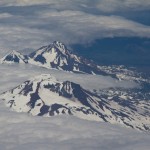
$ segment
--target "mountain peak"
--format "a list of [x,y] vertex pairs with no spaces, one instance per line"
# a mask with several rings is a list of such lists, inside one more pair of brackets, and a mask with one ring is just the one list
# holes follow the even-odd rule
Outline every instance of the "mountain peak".
[[6,55],[7,57],[9,55],[15,57],[13,56],[18,56],[23,55],[21,53],[15,50],[12,50],[11,52]]
[[107,75],[107,74],[99,69],[96,64],[93,63],[93,62],[86,59],[80,57],[75,54],[71,53],[64,44],[58,41],[55,41],[49,45],[41,47],[27,56],[22,55],[18,52],[17,51],[13,51],[2,59],[1,63],[28,63],[39,66],[44,67],[50,69],[50,68],[54,68],[60,70],[68,71],[73,72],[83,73],[94,74],[100,74]]
[[55,41],[52,43],[58,47],[63,48],[67,47],[65,45],[65,44],[59,41]]
[[58,41],[54,41],[52,44],[54,48],[55,48],[64,54],[68,53],[67,47],[65,46],[66,45]]
[[12,51],[10,54],[17,54],[17,55],[21,53],[17,52],[19,51],[13,50]]
[[26,60],[28,60],[27,56],[22,55],[22,54],[17,51],[14,50],[8,54],[1,59],[1,63],[27,63],[28,61]]
[[104,121],[109,122],[113,124],[121,124],[127,127],[131,127],[137,129],[150,131],[150,123],[149,114],[144,113],[149,109],[148,102],[139,101],[138,103],[133,101],[127,100],[119,101],[112,98],[111,100],[104,95],[99,96],[94,93],[87,90],[78,84],[68,81],[61,82],[57,80],[51,75],[44,74],[31,79],[26,81],[20,85],[0,95],[0,98],[4,100],[6,105],[12,109],[18,112],[25,112],[29,113],[33,115],[44,116],[48,117],[58,115],[64,115],[64,114],[77,116],[77,117],[86,119],[91,120]]

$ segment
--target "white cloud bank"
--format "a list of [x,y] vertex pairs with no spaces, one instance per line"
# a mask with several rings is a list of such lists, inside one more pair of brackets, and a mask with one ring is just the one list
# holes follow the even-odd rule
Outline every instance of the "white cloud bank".
[[[5,150],[24,150],[28,149],[33,150],[54,150],[58,149],[65,150],[74,150],[78,149],[87,150],[121,150],[149,150],[150,144],[150,135],[145,133],[141,133],[138,131],[120,127],[116,125],[111,125],[106,123],[96,122],[92,122],[84,120],[79,119],[71,116],[59,116],[49,118],[39,117],[33,117],[27,114],[13,112],[4,106],[4,102],[0,100],[0,149]],[[83,75],[68,73],[61,71],[53,70],[49,70],[29,65],[19,65],[16,64],[12,65],[0,65],[0,93],[4,91],[14,87],[23,82],[29,78],[42,73],[50,73],[60,80],[70,80],[79,83],[83,86],[88,89],[102,88],[115,87],[122,87],[126,86],[127,88],[136,86],[136,84],[131,82],[120,82],[118,83],[113,79],[109,77],[87,75]]]
[[150,1],[148,0],[113,0],[82,0],[84,1],[76,0],[56,0],[58,1],[52,0],[31,0],[33,1],[29,0],[1,0],[0,5],[5,6],[25,6],[38,5],[42,5],[46,4],[49,5],[53,5],[55,9],[56,8],[66,8],[66,6],[70,6],[71,8],[75,8],[81,6],[79,7],[91,8],[100,9],[101,11],[108,12],[117,11],[123,9],[121,10],[133,9],[133,8],[137,10],[145,9],[150,7]]
[[0,64],[0,93],[1,93],[8,90],[9,89],[13,88],[18,85],[32,77],[34,77],[40,74],[49,74],[53,75],[57,79],[61,81],[71,81],[79,84],[86,89],[91,90],[97,89],[96,90],[108,88],[137,88],[140,86],[136,83],[131,81],[119,81],[112,78],[108,76],[93,75],[77,74],[61,71],[60,71],[53,69],[47,69],[34,66],[27,64],[29,65],[18,64],[10,65],[6,65],[2,64],[1,66]]
[[76,0],[41,0],[43,1],[35,0],[2,0],[0,3],[0,53],[0,57],[8,51],[14,49],[18,50],[26,48],[38,48],[55,40],[60,40],[68,45],[74,43],[87,43],[91,42],[96,39],[100,38],[109,37],[127,36],[146,37],[150,37],[150,27],[118,16],[106,15],[97,12],[100,12],[98,11],[107,12],[123,10],[128,11],[127,9],[134,7],[138,10],[143,9],[147,9],[147,7],[150,7],[150,1],[148,0],[141,1],[137,0],[126,0],[122,1],[116,0],[105,0],[100,1],[96,0],[86,0],[82,1]]
[[[15,49],[23,49],[28,47],[37,48],[54,40],[59,40],[68,44],[73,43],[82,42],[84,43],[89,42],[97,38],[119,36],[132,36],[149,37],[150,27],[131,21],[125,19],[121,17],[96,15],[90,12],[96,9],[96,11],[110,12],[123,9],[123,11],[128,10],[131,8],[142,10],[149,8],[149,0],[126,0],[122,1],[116,0],[86,0],[82,1],[76,0],[19,0],[0,0],[0,57],[8,51]],[[33,150],[33,149],[40,150],[54,150],[58,149],[67,150],[74,150],[78,149],[95,150],[149,150],[150,144],[150,135],[127,129],[103,123],[89,122],[72,117],[54,117],[50,118],[34,117],[9,111],[3,104],[2,100],[0,103],[0,149],[5,150],[24,150],[28,149]],[[138,86],[135,83],[123,82],[116,83],[116,81],[108,77],[94,77],[94,79],[89,76],[85,77],[87,82],[83,81],[82,75],[76,75],[75,80],[73,74],[61,73],[53,70],[49,71],[45,69],[17,66],[11,67],[3,65],[5,66],[0,66],[0,93],[19,84],[30,77],[36,75],[43,73],[50,73],[65,81],[66,75],[68,80],[73,80],[79,82],[86,88],[106,88],[114,86],[119,87],[121,86],[132,87]],[[33,6],[30,15],[26,15],[31,5]],[[46,11],[45,9],[41,9],[42,5],[48,5]],[[22,11],[17,11],[20,7]],[[35,5],[39,5],[38,9]]]
[[33,117],[26,114],[13,112],[9,110],[4,106],[2,100],[0,103],[0,150],[28,150],[26,149],[34,150],[54,150],[58,149],[65,150],[75,150],[79,149],[84,150],[133,150],[149,150],[150,144],[150,135],[145,133],[141,133],[137,131],[116,126],[107,124],[108,123],[92,122],[78,119],[74,117],[68,116],[59,116],[49,118],[39,117]]

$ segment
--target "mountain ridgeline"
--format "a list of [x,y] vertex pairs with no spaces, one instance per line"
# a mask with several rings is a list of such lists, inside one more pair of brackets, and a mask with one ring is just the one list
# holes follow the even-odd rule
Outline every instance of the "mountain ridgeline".
[[28,55],[25,55],[25,56],[20,53],[16,51],[12,51],[12,52],[5,56],[1,59],[1,63],[23,63],[28,64],[26,63],[43,67],[50,69],[50,68],[54,68],[59,70],[63,70],[65,71],[81,73],[94,74],[99,74],[106,75],[106,73],[100,70],[96,64],[95,64],[91,61],[84,58],[78,56],[70,52],[65,45],[60,42],[56,41],[51,44],[47,46],[44,46],[35,51]]
[[[130,127],[136,129],[148,131],[150,130],[149,117],[148,109],[150,109],[150,105],[145,101],[138,101],[138,103],[135,101],[126,99],[120,99],[112,96],[106,97],[104,94],[98,95],[81,87],[80,85],[69,81],[65,81],[61,82],[57,80],[49,74],[44,74],[39,76],[38,76],[26,81],[20,85],[0,95],[0,98],[5,101],[6,105],[15,111],[20,112],[24,112],[29,113],[35,116],[45,116],[47,117],[59,115],[72,115],[83,119],[108,122],[114,124],[122,124],[123,126]],[[111,90],[106,93],[112,92]]]
[[47,46],[44,46],[28,55],[23,55],[17,51],[13,51],[1,59],[2,64],[6,63],[7,64],[17,63],[22,64],[30,64],[49,69],[54,69],[77,73],[95,74],[102,75],[106,75],[113,78],[114,81],[119,84],[120,81],[128,81],[132,83],[135,83],[141,87],[139,88],[134,87],[133,89],[120,88],[113,87],[113,88],[96,89],[92,89],[88,90],[82,87],[81,85],[67,80],[67,76],[65,81],[59,81],[49,74],[44,74],[33,78],[26,81],[20,85],[0,95],[0,99],[4,100],[5,104],[13,110],[19,112],[25,112],[30,114],[34,116],[42,116],[47,117],[59,115],[72,115],[84,119],[91,120],[108,122],[114,124],[120,124],[124,126],[140,130],[150,131],[150,108],[149,99],[150,95],[149,91],[150,83],[149,75],[137,72],[134,68],[127,68],[121,65],[119,66],[114,65],[110,66],[99,66],[91,61],[78,56],[70,52],[65,45],[57,41]]

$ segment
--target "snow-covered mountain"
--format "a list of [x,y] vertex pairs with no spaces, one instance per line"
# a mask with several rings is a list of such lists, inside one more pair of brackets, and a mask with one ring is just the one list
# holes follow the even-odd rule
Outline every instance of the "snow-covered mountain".
[[93,63],[93,62],[78,56],[70,52],[65,45],[60,42],[56,41],[51,44],[47,46],[44,46],[37,50],[27,56],[24,56],[19,53],[15,51],[7,55],[1,59],[1,63],[29,63],[35,65],[36,65],[47,68],[54,68],[59,70],[63,70],[72,72],[76,72],[92,74],[98,74],[107,75],[105,72],[100,70],[97,65]]
[[150,131],[150,115],[149,111],[150,107],[149,103],[145,101],[130,101],[127,96],[126,100],[123,96],[121,102],[114,94],[114,97],[107,97],[103,92],[100,96],[83,88],[78,84],[68,81],[61,82],[57,80],[49,74],[45,74],[36,77],[32,79],[26,81],[22,84],[13,89],[2,94],[0,98],[4,100],[7,106],[13,110],[19,112],[25,112],[29,113],[33,115],[44,116],[48,117],[58,115],[73,115],[83,119],[101,121],[109,122],[113,124],[121,124],[124,126],[131,127],[137,129]]
[[28,57],[23,55],[20,53],[16,51],[12,51],[12,52],[2,58],[0,62],[3,63],[9,63],[7,64],[16,63],[28,63]]
[[150,95],[147,87],[150,87],[150,81],[149,76],[139,73],[133,69],[130,70],[123,66],[99,66],[95,65],[92,61],[87,60],[74,54],[69,51],[65,45],[57,41],[47,46],[44,46],[37,50],[27,56],[22,55],[18,52],[14,51],[7,55],[1,59],[1,63],[19,63],[32,64],[37,66],[44,67],[49,69],[52,68],[72,72],[106,75],[113,77],[119,80],[125,80],[137,83],[143,88],[139,89],[117,89],[115,88],[99,90],[100,91],[95,90],[92,92],[87,90],[83,88],[78,84],[68,81],[60,82],[50,75],[47,74],[39,76],[27,81],[15,88],[0,95],[0,98],[4,100],[7,106],[18,112],[25,112],[29,113],[33,115],[43,116],[68,115],[73,115],[77,117],[89,120],[105,121],[114,124],[121,124],[124,126],[130,127],[142,130],[150,130],[150,108],[149,99]]

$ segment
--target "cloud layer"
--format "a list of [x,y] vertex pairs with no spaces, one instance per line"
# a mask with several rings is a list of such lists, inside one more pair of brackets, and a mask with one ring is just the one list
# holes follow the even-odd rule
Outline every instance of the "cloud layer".
[[55,40],[59,40],[69,45],[75,43],[89,43],[99,38],[110,37],[135,37],[150,37],[150,27],[131,20],[129,20],[119,15],[121,13],[113,14],[113,12],[121,12],[128,13],[128,11],[141,11],[150,9],[150,4],[149,0],[140,1],[138,0],[122,0],[124,1],[116,0],[92,0],[94,1],[86,0],[82,1],[76,0],[61,0],[57,1],[53,0],[42,0],[44,1],[36,0],[10,0],[6,1],[2,0],[0,3],[0,39],[0,57],[5,53],[11,49],[15,49],[18,50],[28,48],[39,48],[39,47]]
[[39,5],[43,5],[47,4],[48,5],[52,5],[56,8],[65,8],[68,6],[70,6],[70,8],[78,8],[78,9],[83,7],[84,8],[91,8],[98,9],[101,11],[108,12],[124,10],[131,9],[131,8],[135,10],[149,9],[150,5],[150,1],[148,0],[142,0],[144,1],[138,0],[91,0],[82,0],[84,1],[76,0],[57,0],[57,2],[53,0],[31,0],[6,0],[8,1],[2,0],[0,3],[0,5],[5,6],[24,6]]
[[98,122],[91,122],[83,120],[78,119],[74,117],[68,116],[59,116],[49,118],[39,117],[34,117],[21,113],[12,112],[5,107],[2,101],[0,103],[0,148],[4,150],[28,150],[26,149],[35,150],[54,150],[58,149],[65,150],[74,150],[78,149],[87,150],[97,150],[101,149],[106,150],[142,150],[149,150],[150,144],[150,139],[148,134],[141,133],[130,129],[122,128],[116,125],[117,126],[110,125],[106,123]]
[[57,79],[61,81],[71,81],[79,84],[86,89],[91,90],[97,89],[96,90],[108,88],[137,88],[140,86],[136,83],[131,81],[119,81],[112,78],[108,76],[98,76],[77,74],[64,72],[65,71],[60,71],[53,69],[49,69],[41,68],[34,66],[28,64],[28,65],[19,64],[21,65],[16,64],[12,65],[7,65],[1,64],[3,65],[0,65],[0,89],[0,93],[4,92],[15,87],[32,77],[34,77],[40,74],[49,74],[53,75]]

